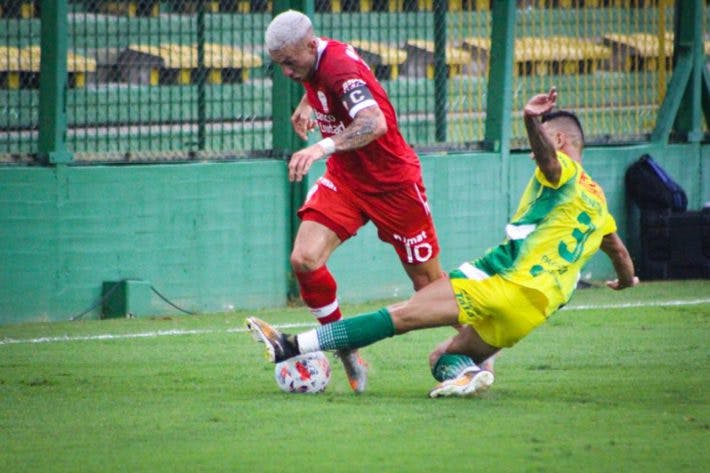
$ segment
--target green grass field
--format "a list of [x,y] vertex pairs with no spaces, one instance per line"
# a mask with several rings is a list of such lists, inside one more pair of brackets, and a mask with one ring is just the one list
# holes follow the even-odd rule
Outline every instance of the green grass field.
[[[427,366],[427,351],[452,331],[446,328],[416,332],[376,344],[362,350],[372,367],[368,392],[358,396],[350,392],[341,368],[333,360],[334,376],[325,394],[291,395],[279,392],[273,380],[273,367],[264,361],[262,349],[241,329],[246,312],[153,319],[135,319],[0,326],[0,472],[124,472],[194,471],[269,472],[313,471],[318,472],[710,472],[710,281],[688,281],[671,283],[650,283],[619,293],[604,289],[579,290],[567,308],[498,359],[495,385],[480,398],[428,399],[426,394],[434,383]],[[313,323],[304,308],[261,311],[256,315],[275,323]],[[371,304],[344,307],[348,314],[377,307]]]

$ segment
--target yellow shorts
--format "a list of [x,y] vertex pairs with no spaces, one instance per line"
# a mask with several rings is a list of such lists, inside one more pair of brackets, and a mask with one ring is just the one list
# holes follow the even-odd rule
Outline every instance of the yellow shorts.
[[513,283],[495,275],[482,280],[452,278],[451,282],[459,308],[459,324],[472,326],[485,343],[499,348],[508,347],[513,345],[546,320],[545,312],[547,305],[547,298],[539,291]]

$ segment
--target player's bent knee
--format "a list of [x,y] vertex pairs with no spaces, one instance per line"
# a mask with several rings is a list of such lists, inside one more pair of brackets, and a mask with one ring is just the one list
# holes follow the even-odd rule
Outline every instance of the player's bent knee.
[[424,287],[432,282],[434,282],[427,277],[420,277],[416,278],[412,278],[413,287],[414,291],[418,291]]
[[290,262],[293,269],[298,272],[310,272],[316,270],[325,263],[320,256],[313,253],[298,251],[292,251],[290,258]]
[[433,282],[447,275],[441,271],[438,261],[434,262],[433,261],[420,265],[417,270],[409,270],[408,272],[413,285],[414,290],[418,291]]

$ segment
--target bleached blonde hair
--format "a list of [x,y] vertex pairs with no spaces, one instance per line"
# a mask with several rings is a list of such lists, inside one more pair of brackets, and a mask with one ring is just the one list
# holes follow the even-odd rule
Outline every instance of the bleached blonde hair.
[[274,17],[266,29],[265,38],[265,43],[268,51],[277,51],[288,45],[296,43],[308,36],[312,31],[312,24],[310,19],[303,13],[293,10],[287,10]]

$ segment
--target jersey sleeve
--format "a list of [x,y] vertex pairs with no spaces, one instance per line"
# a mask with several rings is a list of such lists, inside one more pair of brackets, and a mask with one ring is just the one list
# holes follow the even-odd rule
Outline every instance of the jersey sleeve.
[[367,66],[352,47],[348,46],[345,51],[337,60],[337,67],[328,67],[325,75],[328,87],[336,97],[337,96],[347,111],[349,116],[354,119],[358,112],[365,108],[372,106],[378,106],[377,102],[368,87],[366,79],[363,75],[363,70],[368,71]]
[[554,185],[548,181],[539,167],[536,167],[535,172],[535,177],[542,185],[550,188],[557,189],[561,187],[572,178],[574,178],[577,173],[577,167],[574,161],[565,154],[557,150],[557,158],[561,166],[561,173],[559,181],[556,185]]
[[608,235],[617,231],[617,225],[615,220],[613,216],[610,212],[606,212],[605,218],[601,227],[601,231],[602,235]]

